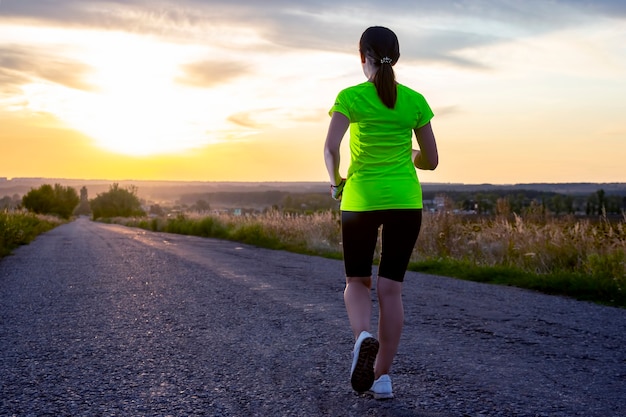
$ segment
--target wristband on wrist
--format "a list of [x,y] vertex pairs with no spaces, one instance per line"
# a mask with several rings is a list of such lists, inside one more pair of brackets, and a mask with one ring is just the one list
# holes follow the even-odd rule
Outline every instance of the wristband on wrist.
[[343,186],[346,180],[345,178],[341,178],[341,182],[340,180],[339,184],[335,185],[331,184],[330,187],[333,188],[339,188]]
[[332,198],[336,200],[340,200],[346,180],[343,177],[338,185],[330,185],[330,189]]

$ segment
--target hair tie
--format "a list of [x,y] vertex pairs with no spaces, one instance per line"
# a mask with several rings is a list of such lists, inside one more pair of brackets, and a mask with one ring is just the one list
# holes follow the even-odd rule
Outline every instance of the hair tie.
[[392,64],[392,59],[388,57],[385,57],[380,60],[381,65],[382,64]]

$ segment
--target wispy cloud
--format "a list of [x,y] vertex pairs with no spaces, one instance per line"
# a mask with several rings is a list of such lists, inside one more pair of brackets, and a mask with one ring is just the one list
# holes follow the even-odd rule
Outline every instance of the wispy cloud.
[[39,51],[30,50],[26,51],[22,49],[9,54],[10,60],[13,65],[12,69],[31,75],[32,77],[58,84],[71,88],[86,91],[94,91],[96,88],[85,80],[86,76],[93,71],[93,68],[79,61]]
[[97,88],[86,81],[86,76],[94,70],[89,66],[79,61],[66,58],[35,47],[28,48],[22,47],[6,47],[0,49],[0,90],[10,89],[15,92],[18,86],[34,79],[41,80],[84,91],[92,91]]
[[248,67],[243,63],[234,61],[224,62],[217,60],[208,60],[185,65],[181,68],[184,74],[176,79],[179,83],[195,87],[206,88],[226,83],[230,80],[235,79],[249,73]]
[[300,126],[304,123],[314,123],[319,121],[328,117],[326,111],[322,109],[311,109],[297,108],[293,109],[277,108],[264,108],[235,113],[228,117],[228,121],[242,127],[252,129],[260,129],[266,127],[287,127]]

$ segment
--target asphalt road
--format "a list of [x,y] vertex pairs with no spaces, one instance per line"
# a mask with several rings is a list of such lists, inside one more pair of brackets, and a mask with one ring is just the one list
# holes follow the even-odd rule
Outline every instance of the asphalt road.
[[505,287],[480,284],[408,272],[404,294],[407,323],[392,375],[396,399],[381,402],[350,391],[349,379],[352,339],[342,301],[343,269],[340,261],[256,248],[232,242],[157,233],[92,222],[84,218],[54,229],[0,262],[0,416],[414,416],[418,417],[495,416],[615,417],[626,415],[626,310],[602,306]]

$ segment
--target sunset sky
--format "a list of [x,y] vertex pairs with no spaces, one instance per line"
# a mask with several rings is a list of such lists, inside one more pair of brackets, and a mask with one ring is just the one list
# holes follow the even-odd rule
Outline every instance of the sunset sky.
[[[440,164],[436,171],[418,173],[423,182],[487,183],[500,184],[536,182],[626,182],[626,1],[560,0],[429,1],[281,0],[117,0],[0,0],[0,177],[44,177],[86,179],[139,179],[213,181],[327,181],[322,149],[329,120],[328,111],[340,89],[365,81],[358,56],[358,38],[369,25],[384,25],[397,32],[402,56],[395,68],[398,81],[423,93],[436,114],[432,122],[439,146]],[[342,147],[342,174],[347,171],[347,138]]]

